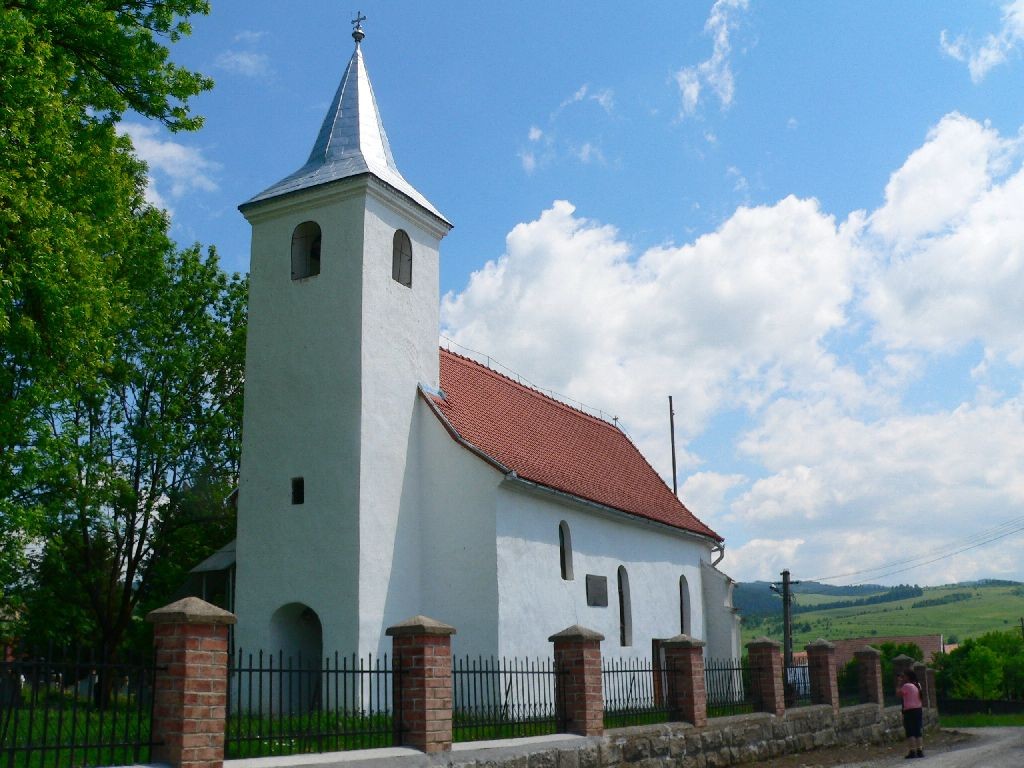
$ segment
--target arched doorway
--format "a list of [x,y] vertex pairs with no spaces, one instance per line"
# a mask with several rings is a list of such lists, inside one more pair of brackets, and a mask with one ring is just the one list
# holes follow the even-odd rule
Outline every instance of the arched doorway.
[[272,646],[276,655],[274,663],[280,679],[273,681],[279,693],[278,708],[290,713],[299,713],[318,709],[321,703],[323,646],[322,641],[322,625],[318,615],[313,609],[303,603],[289,603],[278,609],[271,618],[271,630]]

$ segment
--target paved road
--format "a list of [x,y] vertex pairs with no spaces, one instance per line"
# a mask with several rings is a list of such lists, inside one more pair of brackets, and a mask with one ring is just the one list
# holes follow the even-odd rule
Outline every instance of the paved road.
[[900,765],[933,768],[1022,768],[1024,764],[1024,728],[1006,728],[1001,727],[961,729],[979,737],[968,745],[941,753],[929,753],[926,738],[925,745],[925,761],[906,760],[901,757],[874,761],[845,764],[835,768],[877,768]]

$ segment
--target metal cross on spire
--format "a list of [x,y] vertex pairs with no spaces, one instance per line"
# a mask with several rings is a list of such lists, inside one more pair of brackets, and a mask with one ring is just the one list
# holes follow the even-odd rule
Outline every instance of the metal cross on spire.
[[365,35],[362,28],[361,22],[367,19],[366,15],[362,15],[360,11],[357,11],[356,18],[352,20],[353,29],[352,36],[357,45],[364,39]]

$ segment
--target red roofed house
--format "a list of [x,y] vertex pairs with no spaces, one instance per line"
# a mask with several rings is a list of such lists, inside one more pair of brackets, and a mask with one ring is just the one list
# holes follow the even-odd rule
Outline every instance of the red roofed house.
[[549,636],[575,623],[603,632],[606,655],[647,655],[654,640],[685,632],[707,641],[709,656],[737,656],[739,635],[730,579],[713,566],[722,555],[722,538],[683,505],[620,429],[439,347],[439,243],[452,225],[397,171],[359,48],[363,31],[356,29],[356,47],[306,165],[240,207],[253,228],[243,447],[236,548],[236,642],[239,648],[300,651],[314,658],[325,652],[378,654],[390,647],[384,628],[420,613],[456,626],[455,652],[525,656],[550,655]]

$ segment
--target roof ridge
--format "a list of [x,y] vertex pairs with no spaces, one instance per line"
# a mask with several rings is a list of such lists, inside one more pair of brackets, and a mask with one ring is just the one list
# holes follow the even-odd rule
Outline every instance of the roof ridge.
[[506,381],[524,391],[532,396],[539,397],[560,407],[585,417],[602,426],[615,430],[629,439],[624,430],[616,425],[551,396],[546,394],[537,387],[524,384],[469,357],[458,353],[444,347],[438,347],[441,352],[472,364],[488,374]]

